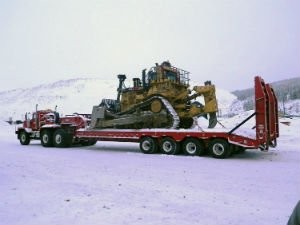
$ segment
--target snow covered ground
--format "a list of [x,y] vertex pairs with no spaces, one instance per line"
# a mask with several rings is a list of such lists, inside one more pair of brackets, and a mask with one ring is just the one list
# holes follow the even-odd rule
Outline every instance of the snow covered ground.
[[[242,154],[235,155],[231,158],[222,160],[214,159],[210,157],[168,156],[159,154],[147,155],[140,153],[137,144],[129,143],[98,142],[95,146],[87,147],[74,147],[65,149],[49,148],[43,148],[38,141],[33,142],[27,146],[21,146],[14,134],[14,127],[1,122],[0,127],[0,225],[59,225],[70,224],[77,225],[108,224],[119,225],[123,224],[188,225],[221,225],[238,224],[251,225],[255,224],[264,225],[281,225],[286,223],[291,212],[296,203],[300,198],[300,162],[300,119],[285,119],[291,122],[290,126],[280,124],[281,135],[278,141],[278,147],[267,152],[261,152],[257,150],[248,150]],[[222,121],[225,125],[231,122]]]

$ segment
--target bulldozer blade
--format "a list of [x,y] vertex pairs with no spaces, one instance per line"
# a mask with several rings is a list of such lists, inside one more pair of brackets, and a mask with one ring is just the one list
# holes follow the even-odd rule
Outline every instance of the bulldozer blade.
[[209,124],[208,128],[214,128],[216,125],[218,121],[217,120],[216,112],[212,112],[210,113],[209,114]]

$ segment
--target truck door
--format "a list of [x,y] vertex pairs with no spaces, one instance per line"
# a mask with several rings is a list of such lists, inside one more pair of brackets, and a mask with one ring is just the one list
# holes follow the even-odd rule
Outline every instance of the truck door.
[[37,130],[38,128],[38,123],[37,125],[38,121],[37,115],[38,114],[34,113],[32,114],[31,127],[33,130]]

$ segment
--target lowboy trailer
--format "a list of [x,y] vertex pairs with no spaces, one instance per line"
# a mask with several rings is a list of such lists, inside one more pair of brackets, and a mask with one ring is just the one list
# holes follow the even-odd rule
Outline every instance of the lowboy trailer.
[[[270,84],[265,83],[261,77],[256,76],[254,80],[255,84],[255,109],[254,113],[247,118],[234,128],[228,131],[209,131],[185,129],[100,129],[90,129],[89,127],[82,129],[78,129],[74,131],[73,138],[80,140],[114,141],[117,142],[134,142],[139,143],[140,149],[143,153],[150,154],[155,153],[159,151],[164,154],[178,154],[181,150],[188,155],[203,155],[208,151],[214,158],[224,158],[228,157],[235,151],[242,151],[246,149],[259,149],[263,151],[268,151],[270,147],[276,147],[279,135],[278,118],[278,105],[276,96]],[[255,137],[250,137],[243,135],[237,133],[238,129],[254,116],[255,118]],[[57,139],[63,141],[62,137]]]

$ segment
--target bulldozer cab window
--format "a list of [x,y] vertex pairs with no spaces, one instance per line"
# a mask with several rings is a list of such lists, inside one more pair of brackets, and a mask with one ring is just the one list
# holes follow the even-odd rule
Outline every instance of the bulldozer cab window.
[[148,75],[148,79],[151,80],[156,80],[157,78],[157,73],[153,71],[149,71]]
[[166,71],[166,75],[167,79],[171,80],[172,81],[177,81],[177,74],[171,71]]
[[155,67],[152,67],[148,72],[146,76],[146,81],[145,79],[146,83],[146,86],[149,86],[151,82],[152,81],[156,81],[158,79],[157,72]]

